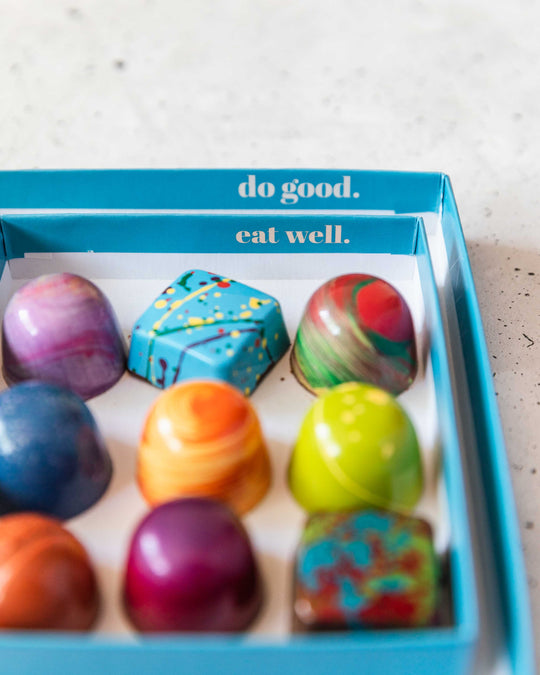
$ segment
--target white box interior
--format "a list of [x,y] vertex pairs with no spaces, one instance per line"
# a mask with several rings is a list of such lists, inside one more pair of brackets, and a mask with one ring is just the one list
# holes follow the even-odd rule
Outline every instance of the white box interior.
[[[304,307],[310,295],[321,283],[336,275],[351,272],[372,273],[389,281],[403,294],[412,312],[420,361],[419,373],[412,387],[398,398],[414,421],[421,447],[426,479],[425,493],[415,512],[429,520],[434,529],[436,548],[441,554],[448,548],[449,528],[444,483],[440,474],[440,441],[438,433],[436,404],[421,286],[414,256],[379,254],[265,254],[257,255],[209,254],[144,254],[47,253],[26,255],[24,259],[11,260],[5,268],[0,286],[0,306],[3,312],[10,297],[22,284],[40,274],[57,271],[71,271],[92,279],[111,300],[128,344],[134,322],[165,286],[187,269],[197,267],[232,277],[273,295],[280,301],[292,343]],[[83,542],[95,563],[103,595],[103,609],[96,631],[100,634],[134,635],[122,611],[121,594],[123,568],[131,534],[148,509],[137,488],[135,478],[137,445],[147,411],[161,391],[126,372],[114,388],[87,402],[106,440],[114,465],[113,479],[104,497],[88,511],[65,524]],[[291,632],[293,561],[305,515],[290,495],[286,482],[286,471],[291,451],[302,420],[314,397],[302,388],[291,374],[288,353],[266,377],[251,398],[260,417],[270,450],[273,469],[273,484],[267,496],[244,520],[256,550],[266,588],[266,601],[262,612],[250,631],[250,635],[285,639]]]

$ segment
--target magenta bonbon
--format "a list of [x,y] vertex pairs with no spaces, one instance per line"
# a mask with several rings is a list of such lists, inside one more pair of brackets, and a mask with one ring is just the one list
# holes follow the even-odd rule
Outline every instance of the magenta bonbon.
[[165,503],[151,511],[138,526],[131,541],[124,579],[124,602],[127,613],[133,625],[141,632],[235,632],[247,628],[257,615],[262,603],[261,581],[253,551],[247,534],[239,520],[228,507],[216,501],[204,498],[187,498]]

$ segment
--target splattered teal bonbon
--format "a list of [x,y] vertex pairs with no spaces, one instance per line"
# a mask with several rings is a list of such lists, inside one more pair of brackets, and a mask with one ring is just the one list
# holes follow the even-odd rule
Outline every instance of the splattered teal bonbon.
[[175,383],[192,378],[209,378],[227,381],[247,395],[253,392],[259,382],[285,353],[290,344],[278,301],[270,295],[226,277],[200,270],[188,270],[182,274],[156,298],[135,324],[129,353],[128,368],[131,372],[144,378],[155,386],[164,389]]

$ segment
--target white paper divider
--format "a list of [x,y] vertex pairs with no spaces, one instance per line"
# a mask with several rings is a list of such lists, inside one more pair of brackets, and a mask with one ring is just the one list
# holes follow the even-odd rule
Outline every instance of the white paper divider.
[[176,278],[182,270],[199,269],[218,272],[223,275],[246,280],[259,279],[318,279],[322,268],[329,278],[343,273],[344,269],[360,269],[367,273],[381,276],[381,269],[392,269],[392,274],[398,278],[411,279],[417,268],[413,257],[404,255],[348,253],[337,254],[297,253],[267,254],[171,253],[72,253],[27,253],[24,258],[9,260],[12,279],[23,280],[51,272],[67,271],[88,277],[148,280],[159,278]]
[[[429,520],[434,528],[437,550],[442,553],[448,547],[449,527],[443,483],[439,474],[440,454],[434,389],[420,280],[414,257],[383,254],[268,254],[264,255],[98,254],[54,254],[48,259],[28,257],[8,262],[0,286],[2,310],[11,294],[27,280],[39,274],[55,271],[71,271],[90,278],[104,291],[115,309],[127,342],[137,318],[162,290],[185,270],[198,267],[229,276],[273,295],[280,301],[289,334],[293,341],[304,307],[311,293],[322,283],[333,276],[347,272],[365,272],[375,274],[390,282],[404,295],[412,312],[421,360],[420,372],[412,387],[398,398],[413,419],[420,440],[426,476],[426,491],[415,512]],[[88,403],[107,442],[114,464],[113,480],[105,496],[90,510],[66,523],[88,549],[95,562],[104,596],[102,616],[97,629],[98,633],[130,633],[130,628],[122,612],[121,599],[122,573],[130,537],[137,523],[148,510],[137,488],[135,480],[137,444],[147,411],[161,391],[144,381],[126,373],[113,388]],[[286,482],[286,471],[292,447],[303,417],[314,399],[291,375],[288,353],[266,377],[251,399],[259,414],[269,446],[273,469],[273,482],[269,494],[244,520],[256,549],[266,587],[266,605],[250,634],[258,636],[286,637],[291,632],[293,560],[305,515],[291,497]]]

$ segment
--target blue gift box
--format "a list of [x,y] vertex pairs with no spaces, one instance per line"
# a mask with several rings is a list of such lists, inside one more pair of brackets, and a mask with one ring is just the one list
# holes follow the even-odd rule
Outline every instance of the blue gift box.
[[533,672],[533,654],[526,582],[511,486],[479,311],[459,218],[449,179],[442,174],[301,170],[190,170],[182,171],[45,171],[0,173],[0,213],[5,263],[25,256],[67,252],[235,254],[259,259],[257,254],[320,254],[321,274],[326,260],[337,252],[413,255],[418,269],[428,331],[441,442],[442,468],[450,526],[448,553],[450,574],[452,620],[442,626],[421,630],[292,635],[280,639],[213,636],[201,637],[169,636],[131,640],[117,637],[6,633],[0,636],[1,673],[25,674],[67,672],[93,673],[200,672],[245,673],[305,672],[326,674],[336,669],[343,673],[477,673],[500,653],[509,670],[520,675]]

